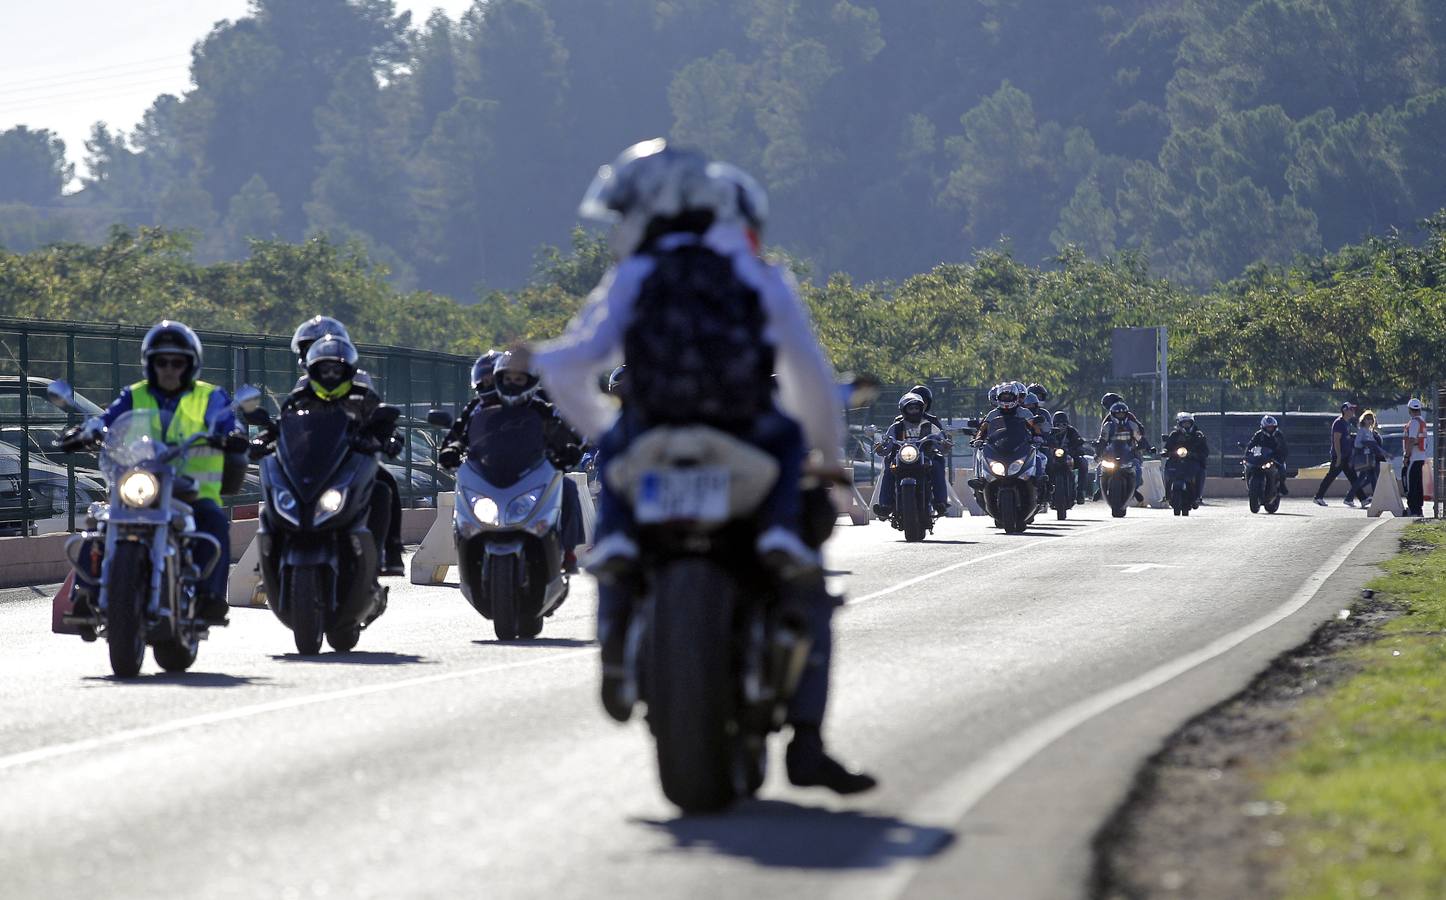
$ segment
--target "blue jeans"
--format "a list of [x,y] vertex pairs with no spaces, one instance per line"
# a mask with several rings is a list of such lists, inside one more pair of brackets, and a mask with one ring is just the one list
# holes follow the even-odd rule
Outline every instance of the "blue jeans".
[[[942,458],[936,458],[931,469],[930,477],[933,497],[935,505],[947,505],[949,500],[946,465]],[[891,510],[895,505],[897,486],[893,470],[886,462],[881,478],[877,504]]]
[[[221,557],[211,574],[198,588],[201,594],[225,598],[230,561],[230,520],[216,501],[201,499],[191,504],[196,530],[209,535],[219,541]],[[204,568],[215,552],[206,542],[196,542],[194,556],[197,566]]]

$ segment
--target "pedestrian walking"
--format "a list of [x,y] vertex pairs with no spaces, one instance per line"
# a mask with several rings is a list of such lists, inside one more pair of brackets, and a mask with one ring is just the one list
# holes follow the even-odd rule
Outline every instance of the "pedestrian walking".
[[1358,405],[1348,401],[1341,404],[1341,414],[1331,423],[1331,454],[1328,472],[1322,479],[1314,499],[1317,505],[1326,506],[1325,494],[1338,475],[1344,475],[1350,484],[1344,502],[1346,506],[1355,507],[1355,497],[1361,495],[1356,474],[1351,464],[1354,434],[1353,427],[1358,415]]
[[1356,473],[1363,506],[1369,505],[1373,496],[1380,473],[1380,464],[1388,459],[1381,437],[1378,431],[1375,413],[1369,409],[1361,414],[1360,424],[1353,445],[1351,464]]
[[1424,488],[1424,467],[1426,460],[1426,449],[1427,425],[1421,400],[1413,398],[1407,404],[1411,416],[1406,425],[1403,439],[1402,480],[1407,488],[1407,516],[1423,516]]

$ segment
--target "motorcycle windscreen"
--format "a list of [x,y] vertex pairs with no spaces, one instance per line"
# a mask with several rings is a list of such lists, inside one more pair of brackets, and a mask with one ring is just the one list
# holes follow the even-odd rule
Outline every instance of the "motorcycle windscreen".
[[277,456],[289,480],[307,502],[314,500],[328,484],[332,476],[347,457],[351,423],[340,403],[314,404],[288,410],[280,420]]
[[988,437],[988,443],[993,451],[1002,458],[1012,460],[1024,455],[1032,440],[1033,434],[1024,420],[1017,417],[1001,417],[991,424],[991,430]]
[[546,442],[543,419],[537,412],[526,407],[494,406],[475,411],[467,423],[467,464],[472,467],[490,483],[499,487],[510,487],[545,458]]

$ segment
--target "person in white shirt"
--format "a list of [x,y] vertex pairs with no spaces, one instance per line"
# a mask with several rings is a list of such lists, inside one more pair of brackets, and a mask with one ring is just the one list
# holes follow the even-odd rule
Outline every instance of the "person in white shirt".
[[1423,482],[1428,429],[1421,400],[1413,398],[1407,403],[1411,416],[1406,425],[1403,440],[1402,479],[1406,486],[1407,500],[1406,514],[1410,516],[1423,516],[1424,488]]

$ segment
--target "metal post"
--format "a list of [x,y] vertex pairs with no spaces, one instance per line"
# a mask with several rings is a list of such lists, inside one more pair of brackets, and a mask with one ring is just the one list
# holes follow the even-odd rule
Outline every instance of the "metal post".
[[1170,413],[1169,400],[1168,355],[1168,346],[1169,340],[1167,327],[1162,326],[1158,328],[1159,352],[1160,400],[1161,413],[1159,434],[1167,433]]
[[[68,500],[67,527],[68,532],[74,533],[76,529],[76,511],[75,507],[76,491],[74,454],[66,454],[66,460]],[[66,342],[66,379],[73,387],[75,383],[75,336],[73,332],[67,335]],[[74,418],[73,410],[67,409],[66,421],[68,426]]]
[[29,415],[28,410],[30,398],[28,330],[20,330],[19,335],[19,409],[21,421],[21,433],[19,443],[20,456],[19,489],[21,504],[21,534],[25,537],[29,537],[34,511],[30,502],[29,487]]

